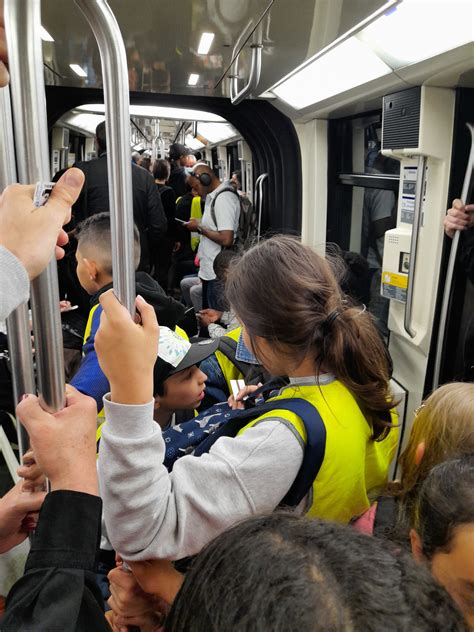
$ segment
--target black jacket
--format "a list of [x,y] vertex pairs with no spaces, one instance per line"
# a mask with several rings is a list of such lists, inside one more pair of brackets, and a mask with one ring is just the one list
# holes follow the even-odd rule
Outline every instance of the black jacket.
[[99,497],[79,492],[67,491],[56,491],[48,494],[41,508],[38,525],[27,561],[24,576],[15,583],[7,598],[5,615],[1,625],[2,632],[110,632],[110,628],[104,617],[102,596],[95,577],[101,528],[102,501]]
[[[136,284],[136,294],[141,296],[154,307],[158,320],[160,325],[173,329],[184,317],[185,306],[180,302],[170,297],[166,293],[156,280],[146,273],[138,271],[135,278]],[[99,290],[95,295],[91,296],[90,303],[92,307],[98,303],[100,295],[112,288],[112,284],[108,284]]]
[[[150,271],[150,251],[156,247],[161,237],[165,236],[167,229],[167,222],[160,197],[152,175],[144,169],[132,163],[133,210],[134,220],[140,234],[141,256],[139,270]],[[85,184],[77,201],[73,207],[73,214],[75,224],[90,216],[100,212],[109,212],[109,199],[107,165],[107,155],[103,154],[98,158],[90,161],[78,162],[74,166],[79,168],[85,173]]]
[[171,171],[169,179],[167,184],[175,191],[177,198],[184,195],[189,191],[188,187],[186,183],[187,178],[187,174],[185,168],[180,166],[173,162],[171,164]]

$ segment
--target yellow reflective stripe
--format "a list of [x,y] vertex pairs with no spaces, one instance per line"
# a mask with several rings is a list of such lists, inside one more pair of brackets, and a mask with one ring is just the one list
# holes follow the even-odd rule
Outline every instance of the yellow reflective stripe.
[[[243,379],[243,375],[233,363],[220,351],[216,349],[215,355],[227,384],[228,391],[231,395],[232,391],[230,380]],[[224,336],[236,341],[238,341],[242,329],[239,327],[229,332]]]
[[[191,218],[194,218],[198,220],[202,220],[202,214],[201,199],[198,195],[192,198],[191,209],[191,213],[190,211]],[[191,235],[191,247],[194,252],[197,248],[200,241],[200,237],[198,233],[193,232]]]
[[98,304],[92,307],[89,313],[89,314],[84,334],[83,344],[85,344],[90,335],[92,327],[92,323],[94,314],[100,304],[98,302]]

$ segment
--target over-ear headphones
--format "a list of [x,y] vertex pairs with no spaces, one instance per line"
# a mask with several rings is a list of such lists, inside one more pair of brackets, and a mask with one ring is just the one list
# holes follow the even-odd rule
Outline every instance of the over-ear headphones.
[[206,187],[210,186],[212,179],[211,175],[206,172],[200,173],[201,174],[192,172],[192,174],[191,174],[194,178],[198,179],[203,186]]

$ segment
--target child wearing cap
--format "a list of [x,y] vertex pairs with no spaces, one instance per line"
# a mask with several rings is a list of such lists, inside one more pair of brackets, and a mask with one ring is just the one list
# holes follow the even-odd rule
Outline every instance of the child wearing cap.
[[195,409],[199,407],[205,395],[205,383],[208,377],[200,369],[198,364],[213,354],[217,349],[218,341],[208,340],[192,344],[168,328],[160,326],[159,351],[154,368],[154,419],[163,429],[191,418]]

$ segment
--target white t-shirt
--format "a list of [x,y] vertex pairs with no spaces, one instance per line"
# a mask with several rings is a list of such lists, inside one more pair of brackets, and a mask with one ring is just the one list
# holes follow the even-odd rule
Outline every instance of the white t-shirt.
[[[206,197],[204,212],[202,219],[202,227],[215,231],[233,230],[234,234],[234,240],[238,230],[240,214],[240,203],[236,194],[228,191],[218,194],[221,189],[229,185],[225,183],[216,188],[213,192],[209,193]],[[221,246],[203,235],[202,234],[200,241],[198,252],[200,263],[199,277],[203,280],[209,281],[216,278],[213,268],[213,264],[214,260],[221,250]],[[218,193],[214,208],[215,214],[218,226],[214,224],[210,210],[212,202]]]

